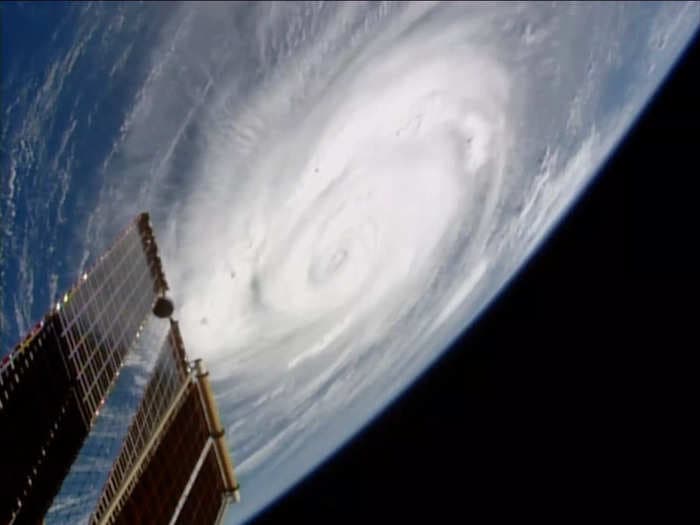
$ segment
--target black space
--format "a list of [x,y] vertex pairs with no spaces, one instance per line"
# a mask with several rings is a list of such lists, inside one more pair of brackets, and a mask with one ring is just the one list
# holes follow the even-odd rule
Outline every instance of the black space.
[[631,489],[641,484],[656,448],[643,441],[650,432],[631,430],[638,414],[647,410],[649,388],[662,383],[663,354],[671,344],[661,319],[670,319],[683,311],[682,300],[698,262],[693,250],[698,171],[695,158],[700,148],[699,43],[698,37],[600,176],[535,258],[465,336],[416,385],[357,438],[255,521],[257,525],[291,523],[409,522],[460,523],[468,520],[497,521],[505,515],[540,521],[619,518],[649,506],[642,493]]

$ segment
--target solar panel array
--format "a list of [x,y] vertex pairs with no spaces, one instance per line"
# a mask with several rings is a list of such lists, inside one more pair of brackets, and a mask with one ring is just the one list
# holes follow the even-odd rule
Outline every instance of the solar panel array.
[[86,525],[102,496],[102,490],[112,472],[114,460],[118,457],[134,417],[137,412],[143,398],[150,378],[157,364],[157,355],[153,350],[162,346],[169,332],[169,322],[151,316],[124,361],[114,386],[110,391],[107,401],[101,409],[77,457],[64,481],[45,518],[46,525]]
[[138,409],[134,415],[127,433],[123,441],[118,456],[114,462],[108,478],[104,485],[100,499],[90,521],[92,523],[98,523],[111,503],[119,492],[126,478],[137,463],[141,455],[146,451],[150,441],[170,409],[176,401],[179,393],[189,380],[185,353],[176,323],[172,322],[167,336],[163,342],[150,378],[143,392]]
[[66,294],[57,309],[62,329],[61,335],[67,346],[66,357],[71,376],[75,379],[75,386],[80,400],[85,422],[90,426],[97,415],[127,353],[143,326],[157,295],[152,290],[152,277],[149,262],[146,256],[140,228],[134,227],[129,229],[119,242],[104,256],[90,274],[84,274],[78,287]]
[[0,428],[13,430],[0,432],[0,446],[4,455],[0,505],[0,523],[35,523],[48,509],[108,395],[123,363],[124,358],[138,336],[155,300],[167,287],[148,215],[140,214],[122,233],[110,249],[78,281],[0,364]]
[[124,230],[112,247],[77,282],[14,350],[0,362],[0,452],[3,456],[0,477],[0,524],[45,524],[95,525],[136,523],[211,524],[220,521],[228,501],[238,499],[238,487],[215,401],[202,363],[188,364],[177,321],[162,322],[149,312],[169,318],[173,306],[161,297],[168,287],[147,213],[140,215]]
[[200,364],[189,366],[177,322],[171,320],[169,334],[162,348],[138,409],[95,511],[90,520],[91,525],[108,525],[142,523],[199,524],[203,525],[214,524],[222,515],[226,503],[237,495],[237,487],[220,423],[208,382]]

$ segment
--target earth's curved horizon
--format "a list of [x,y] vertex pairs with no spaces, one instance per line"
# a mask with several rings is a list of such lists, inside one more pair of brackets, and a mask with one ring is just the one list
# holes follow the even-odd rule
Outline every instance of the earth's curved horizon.
[[[421,375],[494,299],[581,194],[657,90],[700,25],[700,3],[491,4],[451,3],[252,4],[3,4],[1,153],[0,356],[28,329],[138,212],[150,212],[189,355],[208,362],[242,488],[243,502],[228,510],[227,524],[250,520],[329,456]],[[61,505],[81,504],[63,492]]]

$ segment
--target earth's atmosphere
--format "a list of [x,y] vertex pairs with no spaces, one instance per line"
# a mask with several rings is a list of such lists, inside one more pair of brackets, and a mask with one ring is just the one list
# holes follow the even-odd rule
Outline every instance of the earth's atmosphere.
[[435,360],[504,286],[581,193],[657,89],[700,24],[699,3],[476,4],[292,3],[228,4],[2,4],[2,59],[0,317],[1,352],[5,353],[139,211],[150,211],[189,355],[207,359],[242,487],[242,502],[229,510],[226,523],[239,523],[255,515],[351,437]]

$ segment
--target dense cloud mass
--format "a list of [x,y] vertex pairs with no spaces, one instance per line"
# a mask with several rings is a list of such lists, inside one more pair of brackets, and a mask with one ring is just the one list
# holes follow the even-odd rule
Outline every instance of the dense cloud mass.
[[[244,502],[231,516],[232,521],[244,520],[339,445],[398,393],[463,330],[521,265],[588,182],[668,70],[700,19],[698,4],[653,5],[435,4],[350,4],[179,4],[171,9],[135,5],[74,7],[75,31],[69,53],[57,61],[47,85],[58,92],[84,61],[93,64],[104,93],[83,109],[76,99],[61,136],[74,147],[43,155],[65,178],[58,213],[73,218],[49,231],[48,243],[55,248],[65,237],[81,249],[62,256],[67,266],[83,267],[129,219],[144,209],[151,213],[188,351],[209,362],[243,487]],[[22,265],[12,269],[20,283],[10,294],[18,330],[31,319],[31,239],[28,210],[7,229]],[[39,167],[23,154],[12,158],[8,208],[21,205],[16,178]],[[35,100],[24,121],[46,127],[44,106],[72,98],[64,95]],[[81,147],[100,153],[81,163],[91,184],[81,186],[69,177]],[[32,128],[2,129],[20,154],[32,145]],[[47,285],[53,296],[65,277],[53,272]]]

